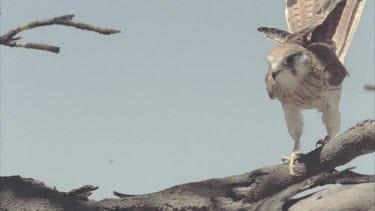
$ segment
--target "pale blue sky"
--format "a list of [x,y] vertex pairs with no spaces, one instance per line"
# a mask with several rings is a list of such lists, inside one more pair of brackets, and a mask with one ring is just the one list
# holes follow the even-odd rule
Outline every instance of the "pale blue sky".
[[[284,1],[218,0],[155,0],[101,1],[49,0],[1,0],[1,33],[31,21],[69,14],[75,14],[78,21],[119,29],[122,33],[111,36],[104,36],[84,31],[58,26],[40,28],[21,34],[24,41],[39,42],[61,46],[61,51],[58,55],[41,51],[1,47],[1,175],[19,175],[36,179],[64,191],[86,184],[100,185],[91,198],[98,199],[111,196],[113,190],[133,194],[153,192],[178,184],[239,174],[261,167],[281,163],[280,156],[290,154],[294,143],[287,132],[280,103],[269,99],[264,86],[264,78],[267,69],[266,54],[275,44],[258,33],[256,27],[269,26],[286,29],[284,14]],[[345,80],[341,104],[342,118],[342,131],[364,119],[374,117],[374,93],[363,91],[363,85],[374,83],[374,1],[368,1],[363,16],[347,56],[347,66],[351,76]],[[316,141],[327,134],[316,111],[306,111],[305,116],[305,132],[302,138],[302,151],[307,152],[313,149]],[[374,173],[374,153],[356,160],[348,166],[356,166],[361,173]]]

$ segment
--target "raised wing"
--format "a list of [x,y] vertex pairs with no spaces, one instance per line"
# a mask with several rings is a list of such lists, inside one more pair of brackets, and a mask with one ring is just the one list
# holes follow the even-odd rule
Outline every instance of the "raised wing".
[[289,40],[302,43],[306,45],[315,42],[319,42],[332,43],[332,40],[336,47],[336,54],[339,58],[341,62],[344,62],[345,56],[359,21],[366,0],[290,0],[286,0],[287,4],[286,13],[286,17],[289,29],[290,32],[294,34]]
[[336,45],[336,54],[339,57],[340,61],[344,62],[347,51],[357,27],[361,17],[366,0],[348,0],[343,10],[340,21],[337,26],[336,31],[332,39]]
[[257,29],[260,32],[265,36],[270,39],[278,43],[282,43],[286,41],[293,36],[292,35],[292,34],[283,30],[282,30],[275,28],[261,27]]
[[312,17],[314,17],[318,10],[320,10],[325,3],[330,0],[286,0],[286,8],[285,12],[287,23],[288,24],[289,32],[294,33],[299,30],[303,27],[309,22]]
[[307,49],[312,52],[325,64],[324,75],[328,85],[333,86],[339,86],[343,81],[346,76],[348,76],[348,73],[345,67],[334,52],[331,50],[330,45],[323,43],[314,43],[308,46],[307,45]]
[[345,4],[346,0],[325,0],[323,5],[317,4],[317,1],[307,0],[287,0],[287,9],[288,5],[293,6],[293,14],[292,19],[288,18],[292,11],[288,8],[286,13],[288,25],[292,26],[293,30],[296,30],[293,32],[294,36],[290,39],[293,41],[298,41],[302,42],[306,44],[313,42],[326,42],[328,37],[327,36],[329,31],[334,31],[335,26],[336,24],[330,22],[328,16],[332,16],[335,10],[339,4]]

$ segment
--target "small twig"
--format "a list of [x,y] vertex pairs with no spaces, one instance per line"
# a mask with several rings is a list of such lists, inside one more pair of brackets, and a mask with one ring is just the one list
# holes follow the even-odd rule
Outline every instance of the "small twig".
[[375,91],[375,85],[365,85],[364,88],[366,90],[371,91]]
[[28,24],[24,26],[21,26],[9,31],[1,36],[0,37],[0,45],[3,45],[11,47],[19,47],[33,49],[42,50],[51,52],[55,53],[59,53],[59,47],[45,44],[33,43],[18,43],[16,40],[22,39],[19,37],[15,37],[18,33],[38,27],[46,26],[51,25],[60,25],[73,27],[84,30],[91,31],[105,35],[115,34],[120,32],[119,30],[102,28],[91,25],[85,23],[75,22],[72,20],[75,15],[67,15],[49,19],[40,21],[36,21]]
[[135,195],[126,194],[115,191],[113,191],[113,194],[118,197],[121,198],[123,198],[135,196]]
[[11,47],[21,47],[30,49],[34,49],[47,51],[55,53],[59,53],[60,49],[59,47],[45,44],[35,43],[21,43],[13,41],[10,41],[2,44]]
[[74,198],[79,200],[88,201],[88,197],[92,194],[91,192],[98,189],[99,187],[100,186],[85,185],[79,188],[75,189],[74,189],[66,193],[65,196],[70,198]]

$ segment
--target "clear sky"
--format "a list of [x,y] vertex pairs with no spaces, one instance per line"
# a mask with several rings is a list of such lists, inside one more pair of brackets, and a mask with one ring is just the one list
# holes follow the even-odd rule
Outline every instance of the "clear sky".
[[[265,55],[275,44],[258,33],[256,27],[269,26],[287,29],[284,14],[285,1],[221,0],[152,0],[105,1],[77,0],[1,0],[1,33],[31,21],[69,14],[76,14],[75,20],[121,30],[120,34],[107,36],[60,26],[44,27],[21,34],[24,41],[38,42],[60,46],[62,51],[58,55],[42,51],[1,47],[1,176],[19,175],[40,180],[65,192],[85,184],[100,185],[100,189],[94,192],[92,199],[110,198],[113,190],[130,194],[139,194],[157,191],[178,184],[244,173],[257,168],[281,163],[280,157],[291,153],[293,142],[287,131],[280,102],[270,100],[265,90],[264,79],[268,66]],[[374,82],[374,1],[369,0],[347,56],[346,65],[351,77],[345,79],[341,103],[342,121],[341,133],[361,120],[374,117],[374,93],[364,91],[363,86]],[[305,115],[305,130],[302,140],[302,152],[308,152],[315,148],[316,141],[327,134],[317,111],[306,111]],[[374,153],[357,159],[349,164],[362,173],[374,173]]]

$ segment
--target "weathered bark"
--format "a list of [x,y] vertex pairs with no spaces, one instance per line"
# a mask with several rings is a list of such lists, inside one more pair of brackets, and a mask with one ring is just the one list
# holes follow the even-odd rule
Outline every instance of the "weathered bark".
[[319,175],[309,178],[302,182],[291,186],[282,191],[264,200],[260,201],[258,206],[254,209],[258,211],[281,210],[286,210],[292,204],[297,200],[292,200],[292,197],[299,193],[312,188],[319,186],[323,186],[329,184],[348,184],[371,183],[375,183],[375,176],[362,175],[352,172],[348,169],[343,171],[335,173],[323,173]]
[[290,211],[299,211],[304,210],[315,211],[334,210],[361,211],[366,211],[375,210],[375,183],[364,183],[366,184],[349,185],[334,187],[318,192],[298,200],[292,205],[287,209]]
[[[361,175],[346,171],[335,173],[331,173],[334,167],[345,164],[358,156],[375,151],[375,127],[374,120],[365,120],[334,139],[322,147],[316,149],[309,153],[302,156],[296,163],[296,176],[290,176],[288,165],[282,164],[259,169],[240,175],[202,181],[175,186],[159,192],[141,195],[130,195],[117,192],[114,194],[120,199],[107,199],[100,201],[84,201],[96,187],[90,186],[85,186],[67,193],[56,191],[32,180],[19,177],[0,177],[0,194],[1,200],[0,209],[17,210],[14,208],[27,207],[27,211],[35,207],[41,210],[59,210],[63,209],[70,210],[190,210],[236,210],[240,209],[251,210],[266,210],[270,208],[289,208],[296,210],[300,203],[307,203],[309,197],[298,200],[291,199],[295,194],[308,188],[331,183],[355,184],[360,183],[374,184],[374,176]],[[354,188],[362,194],[370,195],[368,186],[354,185],[340,190],[346,195],[348,188]],[[341,204],[344,210],[346,201]],[[340,201],[335,201],[336,204],[340,205]],[[323,193],[324,197],[329,198]]]

